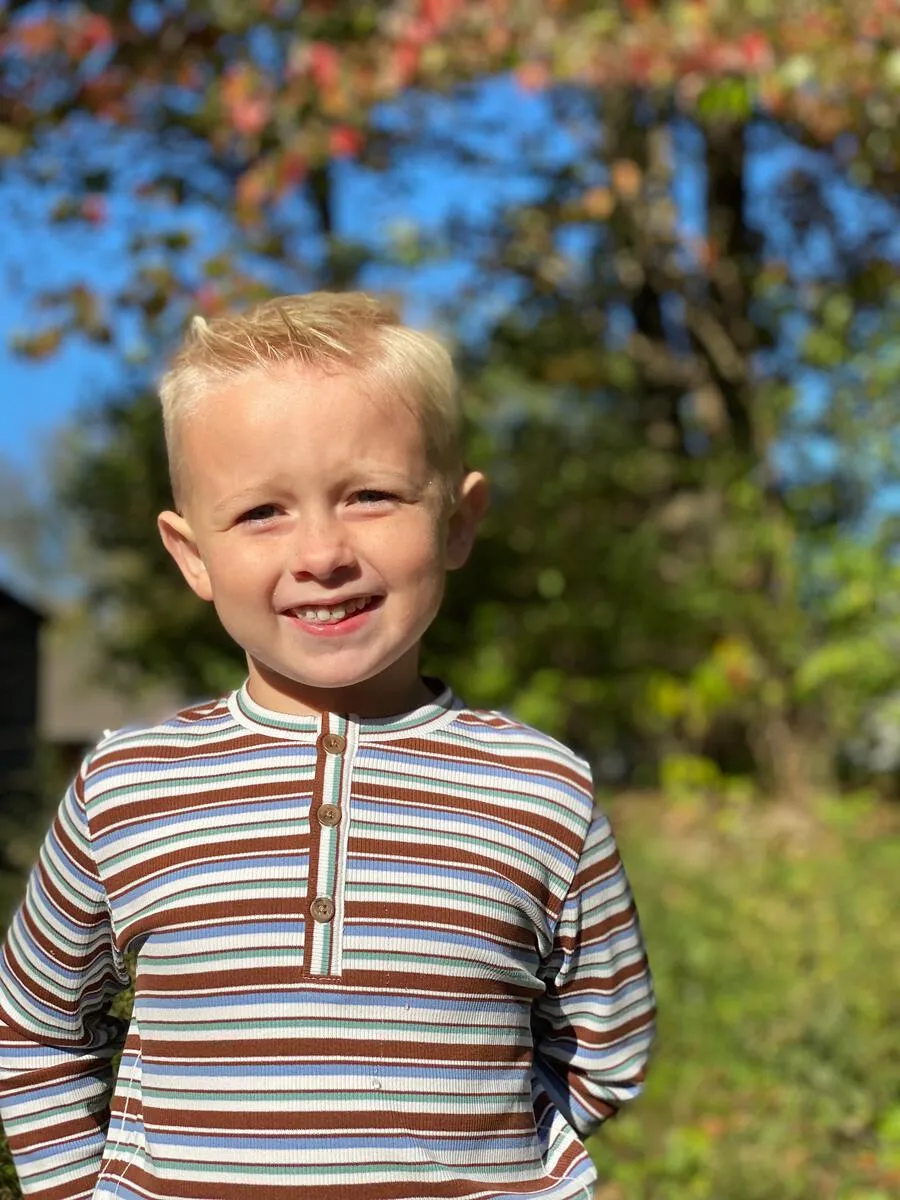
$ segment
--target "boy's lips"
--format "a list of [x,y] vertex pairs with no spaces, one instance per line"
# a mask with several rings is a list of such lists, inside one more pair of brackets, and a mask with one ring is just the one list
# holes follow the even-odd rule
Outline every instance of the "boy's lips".
[[346,622],[354,617],[367,612],[379,605],[383,597],[375,595],[361,595],[334,601],[300,604],[284,610],[282,614],[311,626],[332,626]]

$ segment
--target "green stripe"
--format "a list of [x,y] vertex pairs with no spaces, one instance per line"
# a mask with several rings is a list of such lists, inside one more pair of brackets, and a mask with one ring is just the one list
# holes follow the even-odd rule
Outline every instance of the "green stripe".
[[[135,795],[156,799],[171,795],[172,786],[189,788],[200,801],[206,789],[214,791],[224,785],[231,786],[240,783],[261,781],[296,784],[313,781],[314,760],[305,764],[295,763],[277,767],[253,768],[242,767],[240,771],[223,769],[216,774],[192,775],[188,774],[181,776],[166,773],[164,788],[160,788],[149,779],[132,785],[124,785],[110,788],[94,799],[92,807],[100,809],[113,799],[117,801]],[[300,770],[305,765],[306,771]],[[198,757],[198,762],[204,761]]]
[[[265,835],[270,837],[279,832],[285,838],[295,838],[299,832],[309,829],[309,816],[308,811],[296,819],[273,822],[264,820],[243,824],[222,826],[211,832],[208,826],[194,831],[186,830],[180,833],[172,832],[154,839],[142,841],[140,845],[104,859],[104,868],[111,870],[122,863],[157,853],[164,847],[171,851],[203,839],[213,850],[219,843],[217,838],[230,839],[257,836],[256,831],[264,831]],[[286,855],[300,852],[298,847],[295,851],[287,850],[273,852]],[[265,850],[270,855],[272,850]]]
[[[515,1044],[515,1038],[505,1041],[503,1035],[524,1032],[514,1026],[504,1029],[501,1035],[491,1022],[442,1023],[392,1021],[378,1020],[379,1039],[390,1030],[400,1034],[424,1033],[433,1035],[455,1029],[466,1041],[479,1032],[492,1044]],[[140,1020],[141,1029],[173,1030],[179,1033],[227,1030],[249,1030],[248,1018],[232,1020],[186,1021],[175,1019],[155,1020],[142,1014]],[[372,1029],[371,1019],[353,1018],[340,1018],[328,1019],[316,1018],[316,1030],[339,1036],[343,1030]],[[283,1017],[267,1017],[256,1013],[254,1029],[264,1028],[268,1030],[282,1026],[297,1030],[299,1018],[295,1015]],[[361,1041],[360,1045],[364,1050],[365,1042]]]
[[[358,1103],[361,1095],[372,1096],[368,1087],[347,1091],[320,1091],[288,1089],[276,1092],[249,1091],[243,1090],[239,1093],[217,1091],[208,1093],[184,1089],[168,1089],[155,1087],[145,1083],[143,1091],[146,1096],[168,1101],[207,1101],[211,1095],[231,1100],[259,1102],[276,1102],[280,1107],[287,1101],[345,1101]],[[504,1112],[508,1111],[510,1099],[519,1100],[521,1093],[516,1089],[508,1092],[485,1092],[478,1095],[479,1113],[486,1112],[488,1104]],[[416,1092],[389,1087],[384,1080],[381,1095],[388,1095],[393,1099],[426,1104],[435,1097],[433,1090]],[[440,1095],[441,1110],[472,1111],[472,1096],[448,1093]],[[530,1104],[521,1106],[525,1112]],[[337,1119],[341,1113],[335,1113]]]
[[[559,874],[539,858],[486,840],[478,835],[465,835],[462,831],[444,832],[440,830],[416,828],[409,841],[397,841],[398,848],[415,848],[418,858],[434,843],[449,844],[472,847],[496,856],[498,861],[520,863],[530,874],[535,874],[535,867],[539,871],[545,868],[559,886],[562,893],[567,890],[568,878]],[[389,827],[357,819],[354,823],[354,836],[383,837],[385,829],[396,832]]]
[[[438,785],[442,796],[466,798],[483,798],[496,807],[515,801],[517,797],[516,791],[503,791],[497,786],[493,787],[441,778],[432,782]],[[571,808],[557,800],[552,800],[531,792],[528,796],[529,807],[548,813],[556,822],[568,818],[572,830],[585,827],[584,814],[580,808]],[[407,774],[401,770],[389,771],[365,765],[361,755],[360,762],[355,771],[355,776],[377,782],[388,781],[395,789],[399,783],[420,784],[422,776],[413,769]],[[390,800],[364,797],[366,803],[391,804]],[[511,814],[511,824],[515,824],[514,818],[520,815],[517,811]],[[397,809],[405,807],[404,802],[397,800]],[[411,769],[415,767],[415,762],[410,762]],[[448,761],[454,761],[449,755]]]

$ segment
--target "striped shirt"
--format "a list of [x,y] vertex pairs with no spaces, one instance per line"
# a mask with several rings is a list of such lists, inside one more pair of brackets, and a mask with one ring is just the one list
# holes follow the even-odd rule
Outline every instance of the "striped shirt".
[[[652,988],[633,901],[607,820],[594,810],[589,769],[563,745],[499,713],[470,710],[448,691],[414,712],[390,719],[282,715],[255,704],[245,686],[230,696],[183,712],[151,729],[115,732],[93,750],[63,801],[6,940],[0,974],[0,1109],[24,1193],[50,1200],[96,1197],[159,1200],[498,1200],[509,1197],[586,1200],[596,1177],[582,1139],[640,1090],[654,1020]],[[137,964],[130,1026],[106,1016],[111,998],[129,983],[125,954]],[[125,1042],[113,1096],[111,1065]]]

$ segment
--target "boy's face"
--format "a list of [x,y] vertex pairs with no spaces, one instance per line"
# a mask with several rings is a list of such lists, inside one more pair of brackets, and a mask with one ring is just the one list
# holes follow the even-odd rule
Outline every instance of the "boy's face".
[[275,373],[253,373],[208,394],[178,428],[186,496],[183,514],[160,514],[161,537],[195,593],[214,604],[223,626],[247,654],[252,696],[263,705],[285,712],[339,711],[371,716],[388,715],[419,704],[425,696],[418,672],[419,642],[440,608],[446,570],[461,566],[467,557],[487,498],[484,477],[471,472],[464,480],[455,504],[447,503],[428,463],[420,420],[400,399],[371,395],[354,373],[327,375],[295,365]]

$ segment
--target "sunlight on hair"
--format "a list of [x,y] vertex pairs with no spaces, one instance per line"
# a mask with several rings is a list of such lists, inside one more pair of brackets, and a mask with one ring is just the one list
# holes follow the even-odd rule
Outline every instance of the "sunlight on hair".
[[258,371],[274,371],[292,364],[325,372],[358,372],[362,386],[397,397],[414,409],[421,418],[429,459],[448,493],[454,489],[462,474],[461,419],[456,380],[449,352],[435,337],[403,325],[395,309],[366,293],[315,292],[302,295],[276,297],[242,312],[212,318],[193,316],[184,340],[159,383],[173,491],[178,503],[189,488],[180,458],[178,427],[216,388]]

